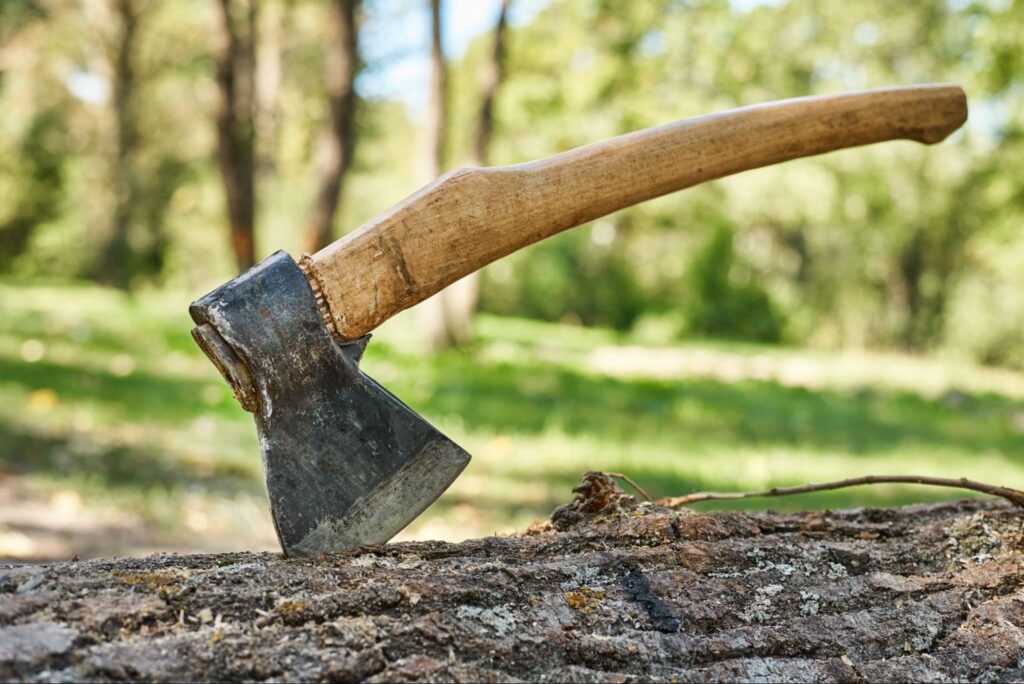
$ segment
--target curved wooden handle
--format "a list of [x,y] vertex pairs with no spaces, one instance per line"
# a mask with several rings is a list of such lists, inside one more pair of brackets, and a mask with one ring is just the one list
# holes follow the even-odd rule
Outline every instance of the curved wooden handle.
[[651,198],[745,170],[840,149],[894,139],[908,139],[931,145],[944,139],[967,119],[966,99],[961,87],[948,85],[926,85],[829,96],[792,99],[685,120],[628,134],[525,164],[503,167],[459,169],[448,173],[352,233],[301,261],[333,330],[345,340],[359,337],[400,311],[422,301],[453,282],[518,249],[578,225]]

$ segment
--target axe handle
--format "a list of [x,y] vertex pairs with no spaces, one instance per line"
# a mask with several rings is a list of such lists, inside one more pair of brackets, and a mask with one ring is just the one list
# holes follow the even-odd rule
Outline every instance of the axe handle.
[[966,97],[958,85],[925,85],[779,101],[676,122],[631,133],[528,163],[513,166],[457,169],[443,176],[352,233],[302,261],[330,328],[341,338],[350,340],[361,336],[395,314],[431,296],[453,282],[514,251],[565,230],[651,198],[745,170],[840,149],[895,139],[907,139],[931,145],[944,139],[967,119]]

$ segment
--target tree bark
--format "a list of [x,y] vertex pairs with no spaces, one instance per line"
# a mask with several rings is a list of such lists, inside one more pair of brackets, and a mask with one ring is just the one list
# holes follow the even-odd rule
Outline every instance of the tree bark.
[[1024,678],[1024,613],[1020,510],[998,502],[984,501],[792,514],[697,513],[635,502],[603,474],[587,473],[576,500],[522,536],[488,538],[460,543],[400,543],[309,559],[286,560],[273,553],[172,556],[0,567],[0,677],[5,679],[92,680],[513,681],[1009,681]]
[[241,3],[246,13],[242,21],[233,16],[233,0],[217,0],[218,22],[216,37],[217,82],[220,99],[216,117],[218,144],[218,160],[224,186],[232,248],[238,270],[243,271],[255,263],[254,227],[255,223],[254,155],[255,147],[255,39],[256,9],[255,0],[245,0]]
[[354,120],[357,97],[353,86],[359,69],[357,13],[359,0],[332,0],[330,10],[331,33],[327,51],[325,78],[329,107],[329,117],[320,149],[321,178],[316,199],[307,231],[306,250],[314,254],[331,242],[331,229],[338,205],[345,175],[352,159],[355,145]]
[[138,139],[138,130],[134,109],[135,67],[136,38],[140,14],[134,0],[115,0],[113,6],[118,26],[112,58],[113,83],[112,90],[112,102],[115,133],[115,151],[112,169],[113,198],[114,202],[111,220],[111,232],[101,256],[98,277],[99,282],[127,289],[131,280],[133,255],[129,239],[137,197],[137,185],[133,162]]

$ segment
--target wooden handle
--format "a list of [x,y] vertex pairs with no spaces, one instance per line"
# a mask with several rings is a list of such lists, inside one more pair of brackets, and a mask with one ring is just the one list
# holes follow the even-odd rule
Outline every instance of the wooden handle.
[[780,101],[689,119],[636,132],[516,166],[459,169],[448,173],[357,230],[300,262],[314,287],[332,330],[345,340],[361,336],[395,314],[431,296],[453,282],[518,249],[578,225],[651,198],[745,170],[839,149],[894,139],[907,139],[929,144],[941,141],[966,121],[966,97],[959,86],[929,85]]

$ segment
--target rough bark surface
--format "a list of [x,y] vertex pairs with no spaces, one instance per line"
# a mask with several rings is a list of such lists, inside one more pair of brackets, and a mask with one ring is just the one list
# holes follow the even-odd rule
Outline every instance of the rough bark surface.
[[1024,579],[1020,512],[1002,503],[975,501],[936,505],[792,514],[694,513],[634,502],[602,475],[588,474],[577,500],[523,536],[448,543],[402,543],[315,559],[287,560],[273,554],[174,555],[0,568],[0,678],[52,681],[99,680],[556,681],[848,681],[947,680],[1006,681],[1024,679]]

